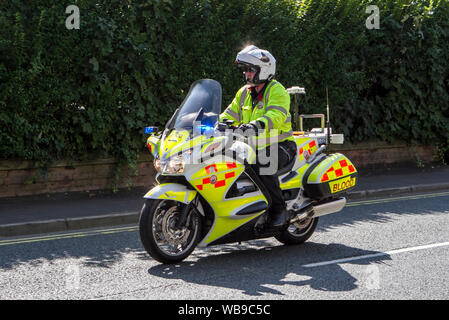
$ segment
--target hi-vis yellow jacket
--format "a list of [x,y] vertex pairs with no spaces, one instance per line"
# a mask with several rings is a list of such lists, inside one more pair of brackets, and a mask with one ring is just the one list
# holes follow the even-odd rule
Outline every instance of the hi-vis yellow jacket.
[[253,109],[253,103],[248,84],[241,88],[237,93],[231,104],[227,108],[220,116],[220,122],[224,119],[234,120],[234,125],[238,125],[244,123],[251,123],[262,129],[258,121],[265,123],[265,130],[256,137],[254,142],[257,142],[257,149],[264,148],[271,144],[288,140],[295,141],[293,136],[290,111],[290,96],[282,84],[273,80],[266,86],[263,98]]

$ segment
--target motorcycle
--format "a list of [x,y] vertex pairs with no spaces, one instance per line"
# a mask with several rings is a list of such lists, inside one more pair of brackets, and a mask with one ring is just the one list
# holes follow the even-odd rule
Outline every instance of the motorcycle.
[[[327,155],[323,152],[329,143],[342,143],[342,135],[331,134],[329,128],[314,129],[310,132],[299,131],[293,133],[298,151],[291,161],[277,172],[283,196],[290,216],[288,227],[280,230],[264,230],[271,201],[270,195],[251,166],[256,156],[254,149],[248,141],[248,137],[238,133],[228,124],[226,130],[220,127],[219,116],[221,111],[222,87],[216,80],[204,79],[193,82],[186,97],[162,131],[155,127],[147,127],[147,146],[154,158],[154,165],[157,171],[155,179],[157,185],[144,195],[145,201],[140,214],[139,230],[142,243],[146,251],[156,260],[165,264],[177,263],[188,257],[195,248],[272,237],[284,244],[301,244],[308,240],[314,232],[320,216],[341,211],[346,203],[345,193],[356,185],[357,170],[347,157],[339,153]],[[301,122],[309,115],[301,115]]]

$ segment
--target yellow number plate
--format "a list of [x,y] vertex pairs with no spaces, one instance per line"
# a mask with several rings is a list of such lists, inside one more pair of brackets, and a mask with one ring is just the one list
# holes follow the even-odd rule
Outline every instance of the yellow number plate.
[[349,188],[355,186],[356,180],[356,178],[346,177],[335,181],[329,182],[331,193],[335,193]]

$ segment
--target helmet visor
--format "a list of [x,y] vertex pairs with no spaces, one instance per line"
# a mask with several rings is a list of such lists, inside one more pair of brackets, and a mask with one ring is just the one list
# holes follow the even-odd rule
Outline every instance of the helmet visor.
[[257,66],[251,65],[240,63],[238,64],[238,68],[242,70],[242,72],[255,72],[259,71],[259,68]]

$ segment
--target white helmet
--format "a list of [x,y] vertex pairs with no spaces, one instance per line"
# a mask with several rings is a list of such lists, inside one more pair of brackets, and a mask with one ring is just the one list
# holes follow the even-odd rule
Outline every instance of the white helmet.
[[[237,55],[235,62],[240,67],[254,67],[257,71],[253,81],[249,84],[260,84],[273,79],[275,74],[276,64],[276,59],[266,50],[260,49],[254,45],[250,45],[241,50]],[[244,74],[244,81],[249,83]]]

